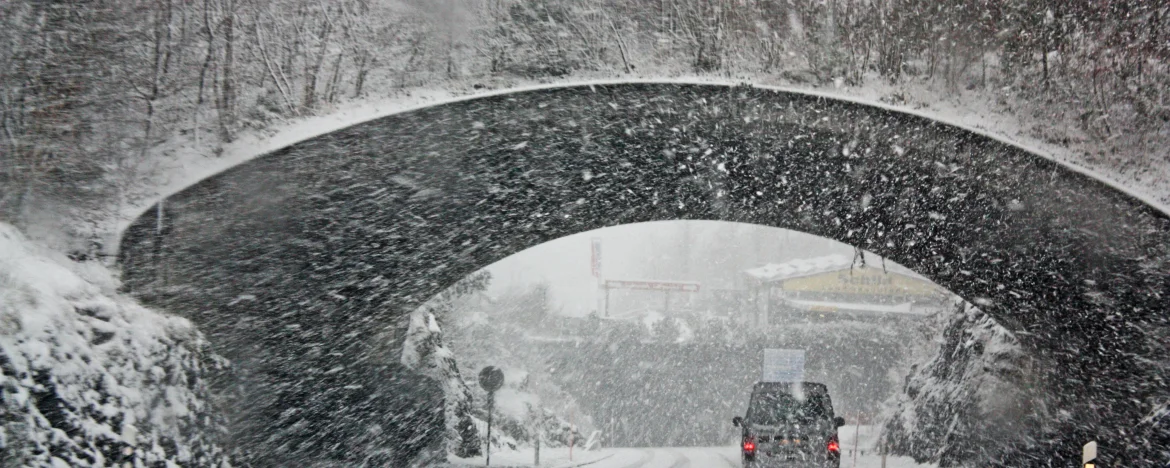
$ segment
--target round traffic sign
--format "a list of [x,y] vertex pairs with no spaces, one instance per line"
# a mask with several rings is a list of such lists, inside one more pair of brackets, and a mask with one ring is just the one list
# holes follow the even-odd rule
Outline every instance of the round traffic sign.
[[494,392],[501,388],[504,382],[504,375],[501,369],[492,366],[485,366],[479,374],[479,383],[483,389],[489,392]]

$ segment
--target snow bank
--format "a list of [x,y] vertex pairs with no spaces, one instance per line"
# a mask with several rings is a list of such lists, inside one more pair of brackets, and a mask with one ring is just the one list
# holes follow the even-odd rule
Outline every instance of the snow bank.
[[226,465],[226,456],[214,440],[222,432],[209,407],[203,377],[210,367],[224,364],[208,351],[206,340],[187,320],[154,312],[115,292],[116,282],[100,264],[73,262],[29,241],[11,225],[0,223],[0,371],[0,466],[207,466]]

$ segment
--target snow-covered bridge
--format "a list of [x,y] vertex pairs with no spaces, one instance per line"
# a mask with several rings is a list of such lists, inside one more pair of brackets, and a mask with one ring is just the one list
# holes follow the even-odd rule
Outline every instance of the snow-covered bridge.
[[[811,96],[742,87],[643,83],[556,88],[449,103],[370,121],[277,150],[194,185],[144,213],[125,234],[119,253],[126,286],[152,304],[192,318],[239,368],[243,385],[241,413],[258,432],[249,440],[279,459],[336,458],[359,450],[363,423],[377,419],[394,425],[435,395],[401,396],[407,382],[386,378],[405,371],[371,364],[379,328],[470,273],[508,255],[569,234],[626,223],[676,219],[724,220],[795,229],[848,243],[892,259],[974,303],[1020,337],[1026,348],[1052,363],[1041,382],[1068,413],[1055,434],[1045,436],[1044,452],[1075,455],[1083,440],[1096,437],[1122,457],[1114,462],[1130,467],[1155,458],[1167,435],[1141,419],[1169,394],[1165,378],[1170,284],[1170,221],[1166,214],[1112,187],[1042,157],[968,131],[883,109]],[[398,395],[396,414],[352,404],[387,392]]]

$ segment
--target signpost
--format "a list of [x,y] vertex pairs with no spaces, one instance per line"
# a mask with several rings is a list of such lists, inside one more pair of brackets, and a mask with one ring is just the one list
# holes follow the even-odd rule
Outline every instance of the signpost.
[[486,466],[490,466],[491,432],[492,420],[492,416],[494,405],[494,393],[501,388],[504,382],[504,375],[501,370],[493,366],[486,366],[479,372],[479,382],[481,387],[488,392],[487,407],[488,414],[487,425],[487,435]]
[[1096,462],[1098,445],[1096,441],[1091,441],[1084,445],[1082,458],[1083,468],[1096,468]]
[[608,316],[608,292],[603,285],[601,265],[601,250],[602,242],[601,238],[595,237],[591,239],[591,258],[590,262],[592,275],[597,281],[598,286],[597,307],[596,311],[603,311]]
[[596,278],[601,278],[601,238],[592,238],[591,242],[592,244],[591,253],[591,269],[592,275]]
[[761,382],[803,382],[805,355],[805,350],[783,349],[765,349],[761,378]]

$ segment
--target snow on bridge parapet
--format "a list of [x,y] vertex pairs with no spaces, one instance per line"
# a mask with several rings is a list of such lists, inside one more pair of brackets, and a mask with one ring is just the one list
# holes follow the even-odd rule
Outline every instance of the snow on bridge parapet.
[[[137,188],[142,196],[120,207],[113,227],[115,239],[106,243],[112,255],[116,255],[120,240],[131,223],[151,206],[209,177],[273,151],[355,125],[385,117],[435,106],[495,96],[568,87],[655,83],[693,85],[738,86],[746,83],[703,77],[663,77],[652,76],[636,78],[581,80],[518,86],[505,89],[464,94],[448,89],[420,89],[404,96],[354,102],[329,114],[303,118],[278,128],[241,136],[234,142],[224,146],[222,155],[214,158],[207,157],[207,152],[192,149],[168,162],[162,162],[164,174],[149,181],[161,181],[156,185]],[[752,80],[751,86],[772,91],[837,100],[925,118],[949,125],[1019,148],[1104,183],[1165,213],[1170,215],[1170,187],[1151,185],[1133,188],[1119,182],[1124,174],[1090,169],[1074,162],[1073,151],[1030,139],[1025,141],[1009,136],[1011,129],[1000,124],[989,127],[991,117],[970,112],[949,114],[945,112],[892,105],[861,94],[868,90],[828,90],[758,84],[759,80]]]
[[929,280],[909,269],[892,262],[886,262],[880,265],[873,264],[871,259],[866,261],[846,255],[835,254],[826,256],[798,259],[781,263],[771,263],[743,271],[745,275],[758,282],[769,283],[795,278],[809,276],[827,272],[856,268],[864,266],[881,268],[886,271],[925,281]]

